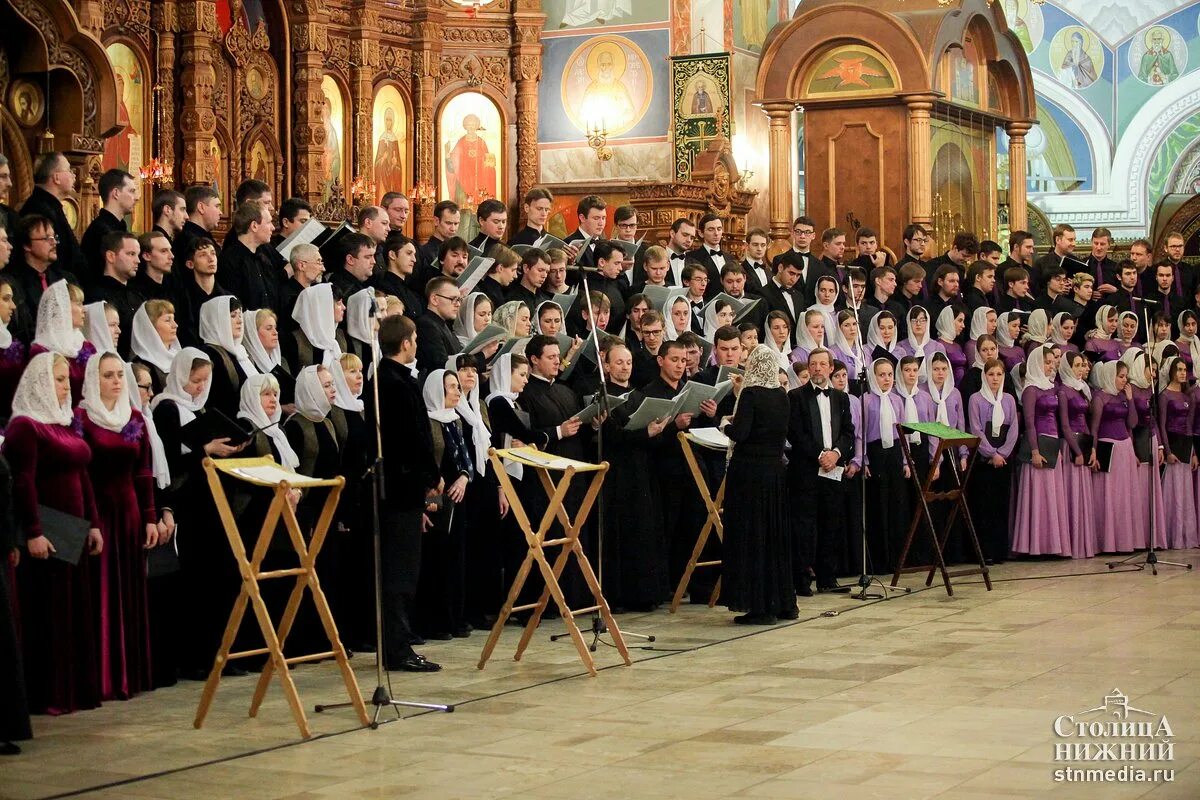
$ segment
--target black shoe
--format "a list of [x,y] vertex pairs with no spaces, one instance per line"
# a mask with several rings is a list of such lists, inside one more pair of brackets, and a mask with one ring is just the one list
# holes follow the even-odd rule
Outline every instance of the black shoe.
[[797,584],[796,595],[803,597],[812,597],[813,595],[811,580],[811,577],[802,580]]
[[343,645],[348,653],[352,651],[357,653],[368,654],[374,654],[377,650],[373,643],[364,641],[348,642],[343,641]]
[[774,625],[778,620],[773,615],[765,614],[745,614],[734,618],[733,623],[741,625]]
[[453,638],[468,638],[475,628],[472,625],[465,623],[464,624],[455,629],[452,633]]
[[842,588],[835,579],[834,580],[824,581],[818,581],[817,586],[817,590],[820,592],[826,592],[837,591]]
[[794,607],[783,610],[777,615],[779,620],[794,620],[798,619],[799,613],[798,608]]
[[[420,643],[424,644],[425,640],[436,641],[448,641],[454,638],[453,634],[448,631],[441,631],[427,634],[424,639]],[[416,645],[418,643],[414,641],[412,644]]]
[[426,644],[426,639],[419,635],[414,633],[411,637],[409,644],[413,646],[420,646]]
[[21,753],[21,748],[13,742],[7,741],[4,742],[0,742],[0,756],[6,756],[17,755]]
[[440,671],[442,668],[439,664],[429,661],[423,656],[415,653],[395,663],[390,664],[391,669],[409,672],[433,672]]

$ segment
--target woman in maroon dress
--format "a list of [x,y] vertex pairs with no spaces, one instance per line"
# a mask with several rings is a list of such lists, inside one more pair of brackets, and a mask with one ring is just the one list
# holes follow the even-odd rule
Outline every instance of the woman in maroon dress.
[[30,357],[47,352],[60,354],[68,359],[72,406],[77,404],[82,396],[82,385],[86,363],[96,352],[95,346],[85,340],[83,332],[85,317],[82,289],[62,281],[49,285],[39,303],[34,341],[30,349]]
[[85,371],[83,399],[75,413],[75,427],[93,451],[90,470],[105,546],[94,585],[99,624],[98,635],[101,692],[104,700],[129,698],[152,687],[146,573],[146,550],[157,545],[159,536],[154,499],[154,481],[149,434],[142,414],[133,409],[125,385],[125,364],[115,352],[106,352],[90,360]]
[[[92,487],[86,468],[91,457],[89,445],[72,429],[68,359],[58,354],[41,353],[32,359],[17,388],[3,448],[13,472],[15,517],[28,533],[27,558],[22,558],[18,570],[20,619],[30,711],[55,715],[99,706],[101,698],[98,673],[92,585],[96,562],[103,545]],[[42,532],[41,508],[45,507],[90,521],[86,552],[77,566],[49,557],[54,548]]]
[[12,399],[27,361],[27,349],[24,344],[14,338],[8,328],[16,309],[16,305],[12,286],[8,277],[0,274],[0,424],[6,422],[11,415]]

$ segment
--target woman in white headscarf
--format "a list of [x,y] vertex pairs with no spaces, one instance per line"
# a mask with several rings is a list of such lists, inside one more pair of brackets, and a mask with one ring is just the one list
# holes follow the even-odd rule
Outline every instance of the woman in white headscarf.
[[307,287],[299,293],[291,315],[298,325],[291,334],[282,338],[281,344],[284,356],[296,376],[305,367],[312,365],[328,366],[348,349],[344,333],[338,326],[345,314],[345,302],[335,294],[334,286],[326,282]]
[[243,312],[243,318],[246,329],[243,338],[243,344],[259,373],[270,374],[275,377],[280,386],[280,401],[283,405],[285,414],[295,411],[291,406],[294,389],[294,379],[291,367],[283,357],[281,345],[278,316],[274,310],[265,308]]
[[98,353],[87,365],[82,398],[75,423],[93,452],[89,468],[102,530],[106,546],[100,557],[98,634],[101,645],[100,678],[102,699],[125,699],[153,687],[149,635],[149,609],[147,603],[146,552],[159,544],[158,514],[156,510],[152,443],[142,413],[133,409],[126,383],[126,365],[114,351]]
[[278,382],[273,376],[260,374],[248,377],[240,391],[238,418],[245,421],[248,426],[258,431],[248,446],[246,455],[270,456],[287,469],[294,470],[299,466],[299,459],[282,428],[282,407]]
[[[1090,411],[1090,430],[1096,445],[1092,452],[1091,466],[1093,473],[1093,504],[1095,516],[1097,552],[1128,552],[1148,546],[1148,508],[1144,490],[1138,490],[1140,464],[1133,443],[1133,434],[1138,422],[1138,412],[1134,400],[1133,388],[1129,381],[1129,365],[1122,361],[1096,363],[1092,370],[1091,378],[1094,388]],[[1107,470],[1102,469],[1100,454],[1109,449]]]
[[985,335],[995,336],[998,323],[997,313],[993,308],[986,306],[980,306],[974,310],[971,317],[968,338],[963,348],[967,363],[967,368],[971,369],[976,360],[977,344],[979,337]]
[[1094,316],[1094,327],[1086,333],[1085,352],[1099,353],[1102,361],[1115,361],[1119,359],[1122,349],[1116,337],[1118,325],[1119,312],[1115,306],[1106,304],[1099,307]]
[[907,338],[898,345],[896,355],[914,356],[922,359],[921,370],[922,377],[927,374],[927,360],[936,352],[944,352],[944,347],[938,342],[934,341],[930,335],[930,323],[929,316],[925,308],[914,304],[907,313]]
[[[1195,378],[1200,367],[1200,336],[1197,331],[1200,326],[1200,318],[1195,311],[1186,310],[1177,315],[1177,326],[1179,333],[1176,343],[1179,349],[1179,356],[1184,360],[1188,367],[1190,377]],[[2,305],[2,295],[0,295],[0,305]]]
[[244,445],[231,445],[226,437],[214,439],[195,449],[185,441],[184,427],[204,414],[212,383],[212,362],[204,352],[187,346],[175,356],[167,377],[165,389],[150,402],[154,420],[168,460],[172,484],[158,494],[164,511],[169,510],[181,527],[176,537],[182,571],[180,589],[187,601],[181,605],[181,618],[177,624],[189,633],[180,640],[180,674],[186,678],[203,679],[211,668],[226,623],[228,603],[236,595],[239,579],[223,536],[211,534],[222,529],[202,465],[203,457],[228,458],[242,451]]
[[28,351],[24,343],[14,338],[9,328],[17,309],[12,282],[8,276],[0,272],[0,423],[7,421],[11,413],[11,403],[22,374],[27,363]]
[[691,306],[687,298],[687,290],[680,287],[673,287],[668,293],[664,306],[664,336],[663,341],[674,341],[680,334],[691,329],[691,323],[692,315]]
[[779,356],[769,347],[759,344],[747,358],[745,375],[741,379],[734,413],[720,424],[733,445],[726,474],[725,526],[722,601],[731,611],[746,612],[733,619],[736,624],[765,625],[797,617],[796,594],[792,571],[790,521],[783,454],[787,436],[789,401],[779,382]]
[[1010,371],[1016,366],[1024,363],[1025,351],[1016,343],[1020,335],[1021,317],[1014,312],[1004,312],[997,318],[996,337],[999,343],[999,357],[1004,362],[1006,371]]
[[491,300],[485,292],[472,292],[466,298],[462,304],[453,325],[453,331],[461,344],[465,345],[492,322],[494,310]]
[[1120,360],[1128,369],[1128,382],[1132,389],[1132,401],[1137,414],[1137,423],[1133,430],[1134,447],[1138,462],[1137,476],[1133,487],[1140,498],[1140,507],[1146,510],[1145,528],[1149,529],[1149,481],[1154,480],[1153,494],[1155,503],[1154,526],[1156,547],[1166,547],[1165,521],[1166,517],[1162,493],[1160,466],[1164,458],[1163,448],[1151,409],[1154,398],[1153,383],[1155,378],[1148,355],[1139,347],[1133,346],[1125,351]]
[[873,356],[874,352],[880,348],[898,359],[900,354],[897,336],[897,328],[895,316],[889,311],[880,311],[871,319],[866,339],[866,347],[869,356]]
[[[13,514],[29,539],[16,571],[25,669],[27,674],[38,678],[28,682],[28,709],[34,713],[60,714],[99,706],[101,700],[98,670],[100,656],[95,633],[98,558],[104,544],[87,465],[91,457],[90,448],[72,427],[69,366],[67,358],[57,353],[40,353],[31,359],[14,395],[13,415],[5,431],[3,450],[12,472]],[[54,548],[43,532],[43,507],[89,521],[84,555],[77,566],[50,557]]]
[[858,341],[860,336],[858,318],[852,310],[844,310],[837,315],[837,327],[832,332],[832,340],[827,331],[827,341],[831,341],[834,358],[846,364],[849,392],[857,397],[861,392],[859,377],[865,362],[865,356],[863,348]]
[[1140,349],[1137,343],[1137,335],[1140,328],[1140,320],[1137,314],[1131,311],[1123,311],[1118,314],[1118,322],[1116,334],[1116,343],[1119,357],[1123,358],[1130,349]]
[[721,300],[713,300],[704,308],[704,337],[710,341],[714,341],[717,330],[722,327],[733,324],[734,310],[729,301]]
[[865,434],[864,472],[866,476],[867,518],[871,564],[876,572],[886,573],[894,570],[909,522],[908,491],[909,468],[905,462],[896,427],[904,418],[904,401],[895,390],[895,365],[890,359],[880,357],[872,362],[867,374],[870,392],[865,399]]
[[356,355],[363,364],[370,364],[372,359],[372,343],[377,334],[378,324],[376,313],[377,307],[374,290],[367,288],[354,293],[347,299],[345,323],[346,334],[345,338],[347,346],[344,352]]
[[1077,326],[1075,318],[1066,312],[1057,312],[1051,320],[1049,331],[1049,342],[1059,348],[1064,355],[1068,352],[1078,352],[1078,347],[1072,342]]
[[1197,534],[1197,514],[1192,474],[1198,464],[1194,444],[1196,409],[1189,390],[1187,362],[1176,356],[1167,359],[1160,369],[1159,425],[1166,465],[1162,471],[1163,503],[1167,515],[1163,525],[1168,533],[1167,547],[1177,549],[1188,549],[1200,546],[1200,538]]
[[1092,475],[1089,464],[1093,446],[1089,426],[1088,413],[1092,390],[1084,379],[1089,370],[1089,361],[1079,352],[1069,351],[1064,353],[1058,368],[1059,383],[1056,389],[1059,406],[1060,424],[1063,440],[1060,457],[1063,461],[1063,467],[1068,519],[1070,526],[1070,551],[1073,558],[1088,558],[1095,555],[1095,526],[1092,493]]
[[[1031,555],[1070,555],[1070,523],[1068,517],[1063,462],[1057,457],[1061,442],[1057,388],[1054,381],[1059,365],[1052,346],[1042,345],[1030,351],[1026,364],[1026,379],[1021,401],[1025,442],[1029,455],[1019,471],[1012,522],[1012,552]],[[1045,448],[1052,452],[1047,458],[1042,452]]]
[[143,304],[135,314],[132,322],[131,343],[132,362],[146,365],[150,369],[155,393],[161,393],[165,388],[167,376],[170,371],[173,358],[180,351],[174,305],[166,300],[150,300]]
[[455,372],[439,369],[428,374],[423,387],[423,396],[433,435],[434,454],[444,486],[442,508],[429,516],[436,536],[426,537],[422,554],[422,581],[417,593],[418,623],[425,638],[444,639],[468,636],[472,629],[465,617],[465,532],[468,516],[463,506],[469,486],[478,477],[474,462],[474,447],[467,441],[462,420],[457,410],[462,398],[461,387]]
[[[331,413],[336,395],[336,387],[332,369],[323,366],[311,365],[304,368],[297,377],[295,396],[296,412],[286,419],[283,428],[299,460],[298,470],[301,474],[322,478],[331,478],[341,474],[341,450],[343,443],[331,418]],[[309,492],[297,510],[302,526],[309,528],[315,521],[324,500],[323,494]]]
[[946,354],[951,364],[955,382],[961,382],[965,374],[968,364],[966,356],[962,346],[958,344],[958,339],[965,327],[965,308],[956,304],[952,304],[943,308],[939,314],[935,324],[938,339],[934,344],[939,345]]
[[1026,332],[1022,338],[1022,344],[1027,354],[1047,343],[1049,336],[1049,315],[1045,309],[1039,308],[1031,312],[1028,319]]
[[120,317],[115,307],[108,303],[100,301],[85,305],[85,340],[91,343],[98,353],[118,351],[118,344],[121,334]]
[[811,309],[803,313],[802,323],[797,328],[795,337],[797,345],[791,352],[789,357],[790,363],[803,362],[807,363],[810,353],[819,348],[824,348],[828,336],[826,315],[822,311],[815,309]]
[[96,351],[95,347],[85,340],[83,332],[85,321],[83,294],[81,289],[64,281],[59,281],[47,287],[39,303],[35,335],[30,351],[30,357],[46,352],[56,353],[68,359],[72,392],[72,403],[77,404],[82,395],[82,385],[86,363]]
[[208,407],[218,409],[232,419],[237,414],[241,385],[249,375],[260,374],[243,343],[245,327],[240,301],[230,295],[221,295],[208,300],[201,306],[199,328],[200,338],[204,343],[201,347],[213,362],[213,376]]
[[1009,551],[1009,513],[1012,470],[1009,463],[1017,442],[1019,425],[1016,401],[1005,389],[1006,365],[998,358],[990,358],[983,364],[983,386],[968,399],[968,431],[981,440],[968,489],[971,515],[987,563],[1000,563],[1007,559]]

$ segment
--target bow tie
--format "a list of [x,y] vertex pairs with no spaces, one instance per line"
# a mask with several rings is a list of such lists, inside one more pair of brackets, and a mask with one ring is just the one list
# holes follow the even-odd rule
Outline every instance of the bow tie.
[[723,255],[720,250],[707,249],[708,253],[711,255],[715,256],[719,256]]
[[830,391],[828,388],[822,389],[814,386],[814,390],[816,394],[818,394],[827,398],[829,397]]
[[684,260],[685,254],[671,253],[670,258],[672,260]]

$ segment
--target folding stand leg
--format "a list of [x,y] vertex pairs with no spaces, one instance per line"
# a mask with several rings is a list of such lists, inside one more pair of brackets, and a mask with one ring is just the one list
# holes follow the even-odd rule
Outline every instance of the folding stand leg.
[[[670,613],[676,613],[684,595],[687,591],[693,574],[697,567],[720,567],[724,563],[720,560],[699,561],[711,533],[715,530],[719,541],[723,543],[723,522],[721,518],[726,482],[723,478],[715,497],[710,496],[707,485],[694,454],[691,444],[682,431],[679,435],[685,457],[694,481],[706,508],[707,518],[701,530],[675,592],[669,608]],[[719,597],[721,586],[721,579],[719,576],[709,597],[708,608],[714,607]]]

